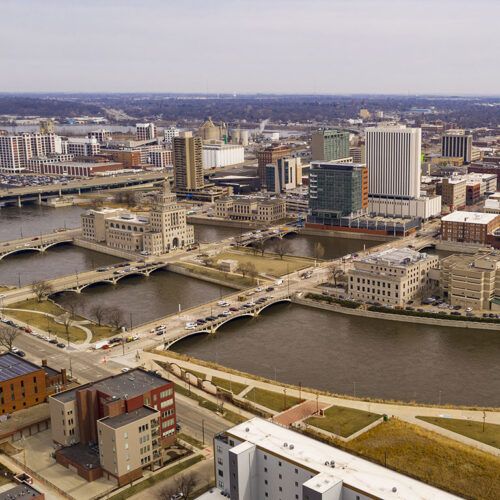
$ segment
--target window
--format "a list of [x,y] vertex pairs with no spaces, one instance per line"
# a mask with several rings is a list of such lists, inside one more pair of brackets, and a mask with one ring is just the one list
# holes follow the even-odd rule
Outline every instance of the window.
[[282,474],[279,474],[279,479],[282,479]]
[[127,471],[130,471],[130,464],[127,464]]
[[124,435],[124,439],[128,439],[128,432],[125,432]]
[[223,471],[219,469],[218,470],[218,475],[221,477],[223,477]]
[[224,487],[224,482],[219,480],[218,483],[218,488],[223,489]]

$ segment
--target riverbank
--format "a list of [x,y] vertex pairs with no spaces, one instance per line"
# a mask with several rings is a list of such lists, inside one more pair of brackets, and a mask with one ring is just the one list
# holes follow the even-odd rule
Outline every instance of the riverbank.
[[313,307],[333,312],[350,315],[385,320],[412,323],[417,323],[438,326],[465,328],[471,329],[500,330],[500,324],[483,322],[434,318],[424,317],[422,316],[380,312],[351,307],[345,307],[341,305],[324,303],[318,300],[310,299],[303,297],[299,297],[293,296],[292,302],[309,307]]

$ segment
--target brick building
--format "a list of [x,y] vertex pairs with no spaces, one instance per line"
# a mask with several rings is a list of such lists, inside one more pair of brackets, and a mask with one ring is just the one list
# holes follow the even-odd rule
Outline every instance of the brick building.
[[47,366],[47,362],[43,359],[41,367],[12,353],[8,352],[0,355],[0,415],[9,414],[21,409],[30,407],[45,401],[48,396],[67,384],[66,370],[57,371]]
[[442,240],[460,242],[482,244],[487,244],[488,240],[488,235],[500,227],[500,214],[496,214],[473,212],[457,211],[445,216],[441,220],[441,236]]
[[116,481],[120,486],[141,477],[144,468],[152,468],[163,463],[162,449],[172,444],[175,440],[176,424],[174,390],[174,383],[153,373],[140,369],[135,369],[128,372],[112,376],[56,394],[49,398],[52,434],[53,440],[63,446],[56,454],[56,460],[66,467],[70,465],[76,468],[79,475],[90,481],[103,476]]
[[258,164],[258,168],[257,172],[262,186],[266,186],[266,166],[269,164],[276,164],[277,160],[281,158],[287,157],[291,155],[291,151],[288,146],[282,145],[273,144],[273,145],[257,153]]

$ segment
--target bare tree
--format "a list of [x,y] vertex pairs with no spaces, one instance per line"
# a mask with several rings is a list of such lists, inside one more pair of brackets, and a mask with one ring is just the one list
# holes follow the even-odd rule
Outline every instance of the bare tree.
[[199,481],[195,473],[193,472],[188,472],[177,477],[174,482],[167,486],[162,489],[160,493],[160,500],[170,500],[173,495],[180,493],[183,495],[183,499],[189,500],[197,485]]
[[108,310],[107,318],[110,323],[116,330],[120,330],[122,327],[126,325],[125,317],[124,314],[123,310],[117,307],[113,307]]
[[62,318],[61,321],[65,329],[65,331],[67,342],[68,347],[70,343],[69,330],[71,325],[73,321],[70,313],[65,313]]
[[334,286],[337,287],[337,280],[345,273],[341,270],[343,269],[338,268],[334,265],[333,265],[329,267],[329,278],[333,280],[334,282]]
[[256,267],[254,264],[249,262],[246,266],[246,270],[250,278],[254,281],[258,274]]
[[4,347],[6,350],[11,351],[15,340],[19,334],[19,330],[17,328],[1,323],[0,326],[0,346]]
[[79,295],[75,293],[71,293],[73,294],[69,295],[65,305],[65,307],[69,312],[72,320],[76,319],[76,313],[78,309],[81,304],[80,295]]
[[316,242],[314,246],[314,257],[317,259],[322,259],[325,254],[325,249],[321,242]]
[[53,293],[53,288],[49,283],[42,281],[36,281],[31,284],[31,289],[36,296],[39,303],[44,300]]
[[261,239],[258,239],[254,244],[255,249],[261,252],[261,256],[264,256],[266,245],[266,244],[265,240]]
[[238,270],[242,275],[244,278],[248,273],[248,263],[243,262],[238,265]]
[[288,241],[287,241],[282,238],[281,238],[278,243],[277,248],[277,252],[280,257],[280,259],[283,259],[283,256],[286,255],[287,252],[289,248]]
[[103,321],[107,314],[107,309],[101,304],[96,304],[90,309],[90,313],[93,319],[94,318],[97,322],[99,327],[100,326],[101,326]]

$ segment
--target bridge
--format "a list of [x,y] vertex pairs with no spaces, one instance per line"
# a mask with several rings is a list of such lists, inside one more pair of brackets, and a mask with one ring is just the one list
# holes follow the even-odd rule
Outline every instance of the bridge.
[[36,237],[22,238],[0,243],[0,260],[9,255],[21,252],[32,251],[44,252],[49,248],[59,244],[68,243],[72,243],[76,237],[81,236],[81,228],[79,228],[44,234]]
[[250,246],[260,241],[267,241],[273,239],[282,239],[290,235],[295,235],[300,234],[300,228],[295,227],[290,229],[285,230],[279,229],[272,229],[266,232],[262,232],[257,234],[254,234],[245,238],[243,235],[239,236],[236,240],[239,246]]
[[206,323],[192,330],[185,330],[170,337],[168,341],[165,341],[164,350],[168,350],[172,346],[179,341],[195,335],[206,334],[213,334],[223,325],[239,318],[246,317],[256,317],[264,310],[270,306],[278,303],[287,302],[291,302],[291,295],[286,295],[269,299],[262,303],[258,303],[253,306],[241,309],[237,312],[232,312],[231,315],[223,317],[217,317],[217,319]]
[[[152,272],[169,265],[163,260],[151,263],[137,262],[131,262],[116,264],[108,269],[94,270],[81,273],[77,273],[67,276],[50,280],[44,282],[50,295],[63,292],[71,292],[80,293],[89,286],[99,283],[115,285],[122,279],[132,276],[149,276]],[[2,299],[2,305],[8,305],[23,300],[34,298],[36,295],[31,286],[26,286],[19,288],[4,292]]]
[[84,192],[102,189],[110,189],[157,182],[165,180],[165,173],[157,172],[146,172],[148,173],[119,175],[111,177],[102,177],[63,182],[41,186],[32,186],[5,188],[0,189],[0,204],[15,204],[21,207],[23,202],[29,201],[41,203],[42,199],[54,196],[60,197],[64,194],[69,194],[73,193],[80,194]]

